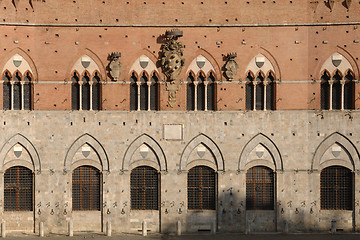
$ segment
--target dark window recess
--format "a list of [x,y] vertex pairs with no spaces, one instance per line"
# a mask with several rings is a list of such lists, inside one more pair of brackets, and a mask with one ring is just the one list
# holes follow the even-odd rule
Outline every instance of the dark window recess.
[[79,94],[79,79],[75,73],[71,80],[72,82],[71,95],[72,93],[72,110],[79,110],[80,99]]
[[22,96],[21,89],[21,84],[19,80],[15,80],[18,81],[14,83],[13,86],[13,95],[14,93],[13,102],[13,109],[15,110],[19,110],[21,109],[22,101],[21,94]]
[[4,83],[3,84],[3,109],[7,110],[11,109],[11,91],[10,76],[6,73],[3,78]]
[[336,73],[333,77],[334,82],[332,88],[332,109],[341,109],[341,85],[340,80],[342,79],[339,73],[340,72],[336,72]]
[[247,171],[246,176],[246,210],[274,210],[274,174],[272,170],[266,167],[261,166],[257,166],[252,168]]
[[33,176],[32,171],[27,168],[19,166],[15,166],[17,167],[12,167],[6,170],[4,176],[4,211],[33,211]]
[[146,76],[144,74],[140,79],[141,84],[140,87],[140,110],[148,110],[148,87],[147,82],[148,80]]
[[355,85],[353,81],[354,78],[353,77],[349,72],[345,77],[346,82],[344,86],[344,109],[354,109],[355,91]]
[[198,166],[189,170],[188,175],[188,209],[209,210],[216,210],[216,174],[214,170],[208,167],[204,166]]
[[266,86],[266,109],[271,110],[275,110],[275,87],[274,78],[270,73],[267,79],[268,83]]
[[89,166],[80,166],[73,171],[72,180],[72,200],[73,210],[84,211],[100,211],[101,189],[101,176],[100,172],[96,168]]
[[101,98],[101,90],[100,79],[97,75],[97,74],[93,77],[92,94],[92,110],[100,110]]
[[338,166],[332,166],[326,168],[322,170],[321,175],[320,186],[321,190],[320,195],[321,205],[321,209],[328,210],[353,210],[353,176],[352,172],[348,169],[344,167]]
[[158,210],[159,208],[159,175],[157,171],[153,168],[146,166],[141,166],[136,168],[131,171],[130,181],[131,193],[131,209],[138,210]]
[[159,110],[158,105],[158,101],[159,97],[158,92],[159,92],[158,87],[158,79],[155,75],[151,78],[150,95],[150,110]]
[[90,91],[89,78],[86,73],[82,79],[83,84],[82,85],[82,110],[90,110]]
[[207,110],[215,110],[215,79],[213,75],[212,74],[208,77],[207,94]]
[[192,75],[190,73],[187,79],[187,109],[188,111],[195,110],[195,91],[194,79]]
[[259,74],[257,78],[258,85],[257,83],[256,88],[256,110],[263,110],[264,108],[264,86],[263,84],[264,78]]
[[330,78],[329,76],[326,72],[322,75],[321,80],[321,109],[325,110],[329,110],[330,106],[329,107],[330,99],[330,86],[328,80],[329,82]]
[[201,75],[200,75],[197,80],[198,81],[197,90],[197,110],[205,110],[205,92],[204,77]]
[[254,91],[253,78],[250,73],[249,73],[247,77],[247,82],[248,82],[245,87],[246,106],[246,110],[253,110],[254,106]]

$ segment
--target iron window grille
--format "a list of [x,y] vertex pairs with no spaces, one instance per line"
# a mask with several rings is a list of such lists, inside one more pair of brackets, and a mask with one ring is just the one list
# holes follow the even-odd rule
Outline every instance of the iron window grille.
[[4,211],[33,211],[33,175],[32,171],[27,168],[20,166],[16,166],[6,170],[4,176]]
[[252,168],[247,171],[246,176],[246,210],[274,210],[274,175],[273,171],[269,168],[262,166],[258,166]]
[[93,167],[89,166],[80,166],[73,171],[72,180],[72,203],[74,211],[100,211],[101,193],[101,175],[100,171]]
[[154,168],[146,166],[139,166],[141,167],[134,168],[131,172],[130,180],[131,190],[131,209],[136,210],[159,210],[159,173]]
[[320,195],[321,205],[321,209],[326,210],[353,210],[353,177],[352,172],[348,169],[344,167],[338,166],[332,166],[326,168],[322,170],[321,175],[320,185],[321,191]]
[[214,170],[208,167],[204,166],[198,166],[189,170],[188,175],[188,209],[197,210],[216,210],[216,174]]

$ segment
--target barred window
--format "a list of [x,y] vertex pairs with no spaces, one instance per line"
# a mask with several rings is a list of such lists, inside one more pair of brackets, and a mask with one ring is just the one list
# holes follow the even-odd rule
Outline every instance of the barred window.
[[31,170],[27,168],[20,166],[15,166],[17,167],[12,167],[6,170],[4,176],[4,211],[33,211],[33,174]]
[[159,175],[156,169],[146,166],[139,166],[141,167],[134,168],[131,172],[130,180],[131,190],[131,209],[136,210],[159,210],[159,183],[158,185],[159,179]]
[[198,166],[189,170],[188,175],[188,209],[209,210],[216,210],[216,174],[214,170],[206,166]]
[[246,174],[246,210],[274,210],[274,175],[273,171],[269,168],[262,166],[257,166],[248,170]]
[[101,174],[99,170],[91,166],[80,166],[73,171],[72,178],[72,200],[73,210],[78,211],[76,210],[85,211],[100,211],[101,193]]
[[328,210],[353,210],[353,176],[352,172],[348,169],[344,167],[338,166],[332,166],[326,168],[321,171],[320,182],[321,193],[320,194],[321,205],[321,209]]

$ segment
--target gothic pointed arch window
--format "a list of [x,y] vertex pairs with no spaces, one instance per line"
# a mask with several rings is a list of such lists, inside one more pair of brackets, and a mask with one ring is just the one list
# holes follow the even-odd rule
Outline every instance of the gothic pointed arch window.
[[186,86],[187,96],[186,100],[187,110],[192,111],[212,111],[216,110],[216,83],[215,72],[214,68],[208,59],[201,55],[198,55],[191,63],[187,71],[187,81],[185,82]]
[[324,63],[321,69],[322,74],[321,77],[321,109],[326,110],[334,110],[355,109],[355,95],[354,72],[350,63],[344,56],[338,53],[335,53],[327,59]]
[[8,110],[33,110],[32,102],[33,82],[33,77],[31,69],[29,64],[23,57],[16,53],[13,57],[8,60],[4,67],[3,78],[3,109]]
[[265,108],[269,110],[275,110],[275,88],[275,81],[274,74],[271,72],[269,72],[265,82],[265,89],[266,93],[265,94],[265,99],[266,97],[264,104],[265,104]]
[[93,59],[86,55],[85,55],[78,59],[75,63],[72,70],[71,81],[71,86],[72,110],[101,110],[101,100],[102,96],[101,92],[102,88],[102,81],[99,68],[97,64]]
[[254,108],[254,78],[251,72],[249,72],[246,78],[245,94],[246,100],[246,110],[253,110]]
[[331,166],[326,168],[321,171],[320,180],[320,189],[321,187],[320,195],[321,209],[328,210],[353,210],[353,173],[347,168],[340,166]]
[[256,166],[249,169],[246,174],[246,210],[274,210],[274,175],[273,171],[269,168],[264,166]]
[[130,110],[145,111],[155,111],[160,110],[159,101],[160,85],[160,81],[158,71],[154,62],[149,59],[146,55],[142,55],[142,56],[138,58],[132,66],[130,70],[131,75],[129,83],[130,91]]

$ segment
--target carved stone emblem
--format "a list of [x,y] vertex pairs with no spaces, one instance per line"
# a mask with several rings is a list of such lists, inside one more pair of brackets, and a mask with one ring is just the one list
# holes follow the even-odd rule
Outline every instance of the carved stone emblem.
[[231,53],[227,55],[228,60],[227,61],[224,67],[225,69],[225,76],[229,79],[227,80],[231,81],[235,78],[237,74],[237,70],[239,67],[235,59],[237,56],[237,54],[235,53]]
[[166,31],[165,36],[168,40],[167,39],[166,43],[161,46],[162,54],[161,63],[164,74],[168,77],[168,80],[173,81],[178,77],[185,63],[185,59],[183,57],[183,44],[180,42],[176,40],[183,35],[182,31],[175,29],[174,29],[170,31]]
[[120,61],[121,53],[117,52],[110,54],[110,61],[111,61],[109,65],[110,73],[111,76],[114,81],[117,81],[119,78],[121,74],[121,63]]

